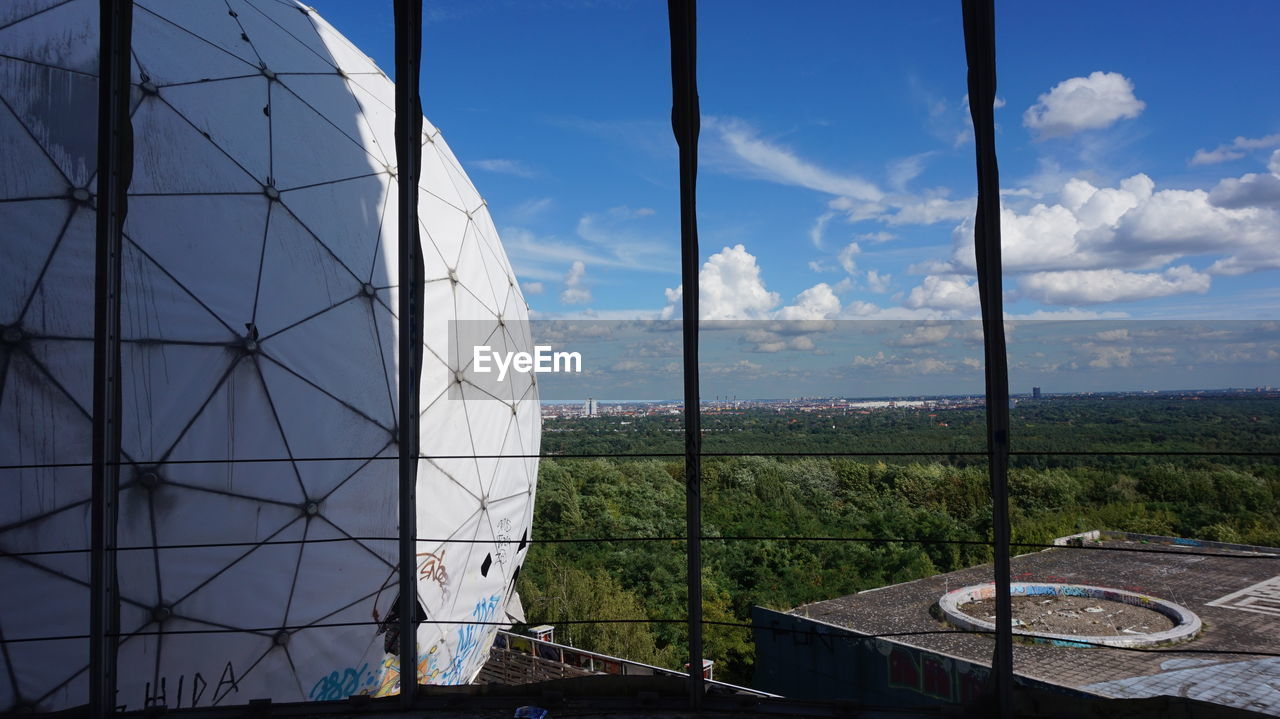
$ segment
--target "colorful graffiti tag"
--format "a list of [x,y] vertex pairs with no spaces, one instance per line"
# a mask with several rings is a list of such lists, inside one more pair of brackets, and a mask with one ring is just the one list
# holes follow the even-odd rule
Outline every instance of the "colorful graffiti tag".
[[368,662],[358,667],[348,667],[341,670],[335,670],[318,680],[308,694],[309,699],[316,701],[340,700],[354,695],[371,693],[378,682],[378,672],[370,671]]
[[496,631],[496,626],[484,624],[493,620],[500,601],[500,595],[495,594],[478,602],[473,609],[472,619],[480,624],[467,624],[458,628],[457,650],[448,667],[441,675],[441,684],[456,684],[464,682],[473,657],[482,644],[487,646],[489,642],[481,639],[490,640]]
[[445,567],[445,552],[443,549],[439,554],[431,553],[417,553],[418,561],[419,579],[433,581],[441,588],[442,596],[448,597],[448,585],[449,576]]
[[[457,631],[457,653],[445,662],[441,663],[443,642],[438,642],[420,656],[417,668],[417,677],[434,684],[449,685],[467,683],[476,669],[481,647],[488,648],[497,629],[492,623],[497,615],[501,596],[496,594],[477,602],[470,617],[476,623],[461,625]],[[397,695],[400,688],[400,666],[397,656],[388,654],[370,680],[357,681],[357,690],[334,698],[344,698],[353,694],[371,694],[376,697]],[[337,686],[339,694],[353,685],[345,674],[340,676],[335,672],[322,680],[327,691]],[[321,688],[319,683],[313,693]],[[330,698],[327,693],[323,697],[312,698]]]

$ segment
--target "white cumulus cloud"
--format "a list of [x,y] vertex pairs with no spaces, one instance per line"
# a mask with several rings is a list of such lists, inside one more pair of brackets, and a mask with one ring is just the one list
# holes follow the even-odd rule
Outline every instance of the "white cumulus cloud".
[[930,275],[925,277],[921,284],[913,288],[904,301],[905,306],[912,309],[957,310],[976,309],[979,305],[979,296],[976,283],[963,276],[955,275]]
[[1276,150],[1272,155],[1269,165],[1270,173],[1248,173],[1239,178],[1225,178],[1209,193],[1209,202],[1216,206],[1226,208],[1265,207],[1280,208],[1280,150]]
[[1204,293],[1210,288],[1211,277],[1184,264],[1158,273],[1136,273],[1113,269],[1059,271],[1030,273],[1018,279],[1018,294],[1045,304],[1072,306],[1142,300],[1186,293]]
[[[1280,213],[1271,202],[1270,184],[1256,174],[1221,183],[1212,194],[1203,190],[1156,190],[1154,181],[1142,173],[1121,181],[1117,187],[1098,187],[1082,179],[1070,178],[1057,193],[1057,203],[1042,202],[1024,210],[1002,207],[1001,224],[1004,270],[1010,273],[1108,269],[1157,271],[1184,257],[1218,255],[1210,273],[1234,274],[1280,266]],[[948,266],[951,272],[974,272],[973,221],[967,219],[953,230],[954,251]],[[928,266],[926,270],[939,275],[947,269],[940,266]]]
[[[702,320],[758,319],[766,317],[780,303],[780,295],[766,289],[755,256],[746,251],[743,244],[727,247],[709,257],[699,272],[699,313]],[[661,314],[665,319],[679,315],[683,285],[665,291],[668,305]]]
[[828,319],[839,314],[842,305],[832,289],[827,283],[820,283],[805,290],[795,297],[792,305],[784,307],[776,313],[776,318],[782,320],[817,320]]
[[[833,318],[841,313],[841,304],[832,287],[826,283],[819,283],[798,294],[792,304],[781,307],[781,295],[766,288],[756,257],[741,244],[731,247],[726,247],[709,257],[699,272],[699,315],[702,320],[819,320]],[[673,289],[665,289],[667,305],[660,313],[660,318],[669,319],[680,316],[683,293],[683,284]]]
[[1119,120],[1136,118],[1145,108],[1145,103],[1135,97],[1133,82],[1119,73],[1096,71],[1085,77],[1073,77],[1058,83],[1049,92],[1040,95],[1037,102],[1026,110],[1022,122],[1041,139],[1068,136],[1081,131],[1106,128]]

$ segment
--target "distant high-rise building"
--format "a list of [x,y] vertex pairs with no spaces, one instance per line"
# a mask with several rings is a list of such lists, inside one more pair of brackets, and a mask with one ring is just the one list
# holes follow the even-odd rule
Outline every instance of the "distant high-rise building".
[[1032,395],[1034,399],[1040,399],[1042,395],[1041,394],[1041,388],[1038,386],[1034,386],[1032,389]]
[[597,401],[593,398],[588,398],[584,404],[583,411],[584,416],[596,416],[598,413],[598,408]]

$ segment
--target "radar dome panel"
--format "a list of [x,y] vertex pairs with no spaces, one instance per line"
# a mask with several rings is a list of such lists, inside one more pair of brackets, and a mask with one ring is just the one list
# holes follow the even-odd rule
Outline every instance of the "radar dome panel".
[[[138,0],[134,6],[132,85],[134,163],[124,241],[121,325],[122,433],[117,560],[120,591],[119,703],[129,709],[241,704],[253,699],[322,700],[395,691],[399,670],[384,632],[397,600],[398,451],[397,184],[392,83],[374,63],[306,5],[278,0],[228,0],[224,3]],[[98,2],[18,2],[0,11],[0,220],[0,462],[0,474],[0,640],[0,711],[68,708],[88,700],[89,520],[95,234]],[[528,545],[541,428],[534,384],[497,400],[469,384],[463,354],[449,349],[454,319],[492,324],[509,348],[529,351],[528,313],[485,204],[434,125],[423,123],[420,224],[427,289],[418,488],[418,597],[429,621],[418,629],[420,680],[448,685],[473,681],[513,597],[515,577]]]

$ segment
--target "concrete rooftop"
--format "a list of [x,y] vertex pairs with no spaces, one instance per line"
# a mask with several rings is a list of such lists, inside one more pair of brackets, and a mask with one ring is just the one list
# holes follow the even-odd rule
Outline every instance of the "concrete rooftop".
[[[1198,638],[1149,652],[1097,647],[1081,648],[1015,643],[1014,668],[1018,674],[1104,696],[1130,698],[1169,694],[1280,716],[1280,658],[1251,656],[1232,652],[1280,653],[1280,549],[1273,554],[1159,542],[1106,539],[1084,542],[1084,546],[1055,548],[1012,558],[1013,581],[1074,583],[1126,589],[1179,603],[1199,615],[1205,626]],[[869,634],[951,629],[933,617],[930,607],[949,589],[992,581],[992,565],[985,565],[797,607],[788,613]],[[994,642],[986,635],[943,634],[893,638],[898,642],[989,666]],[[1119,551],[1115,549],[1157,549],[1168,553]]]

